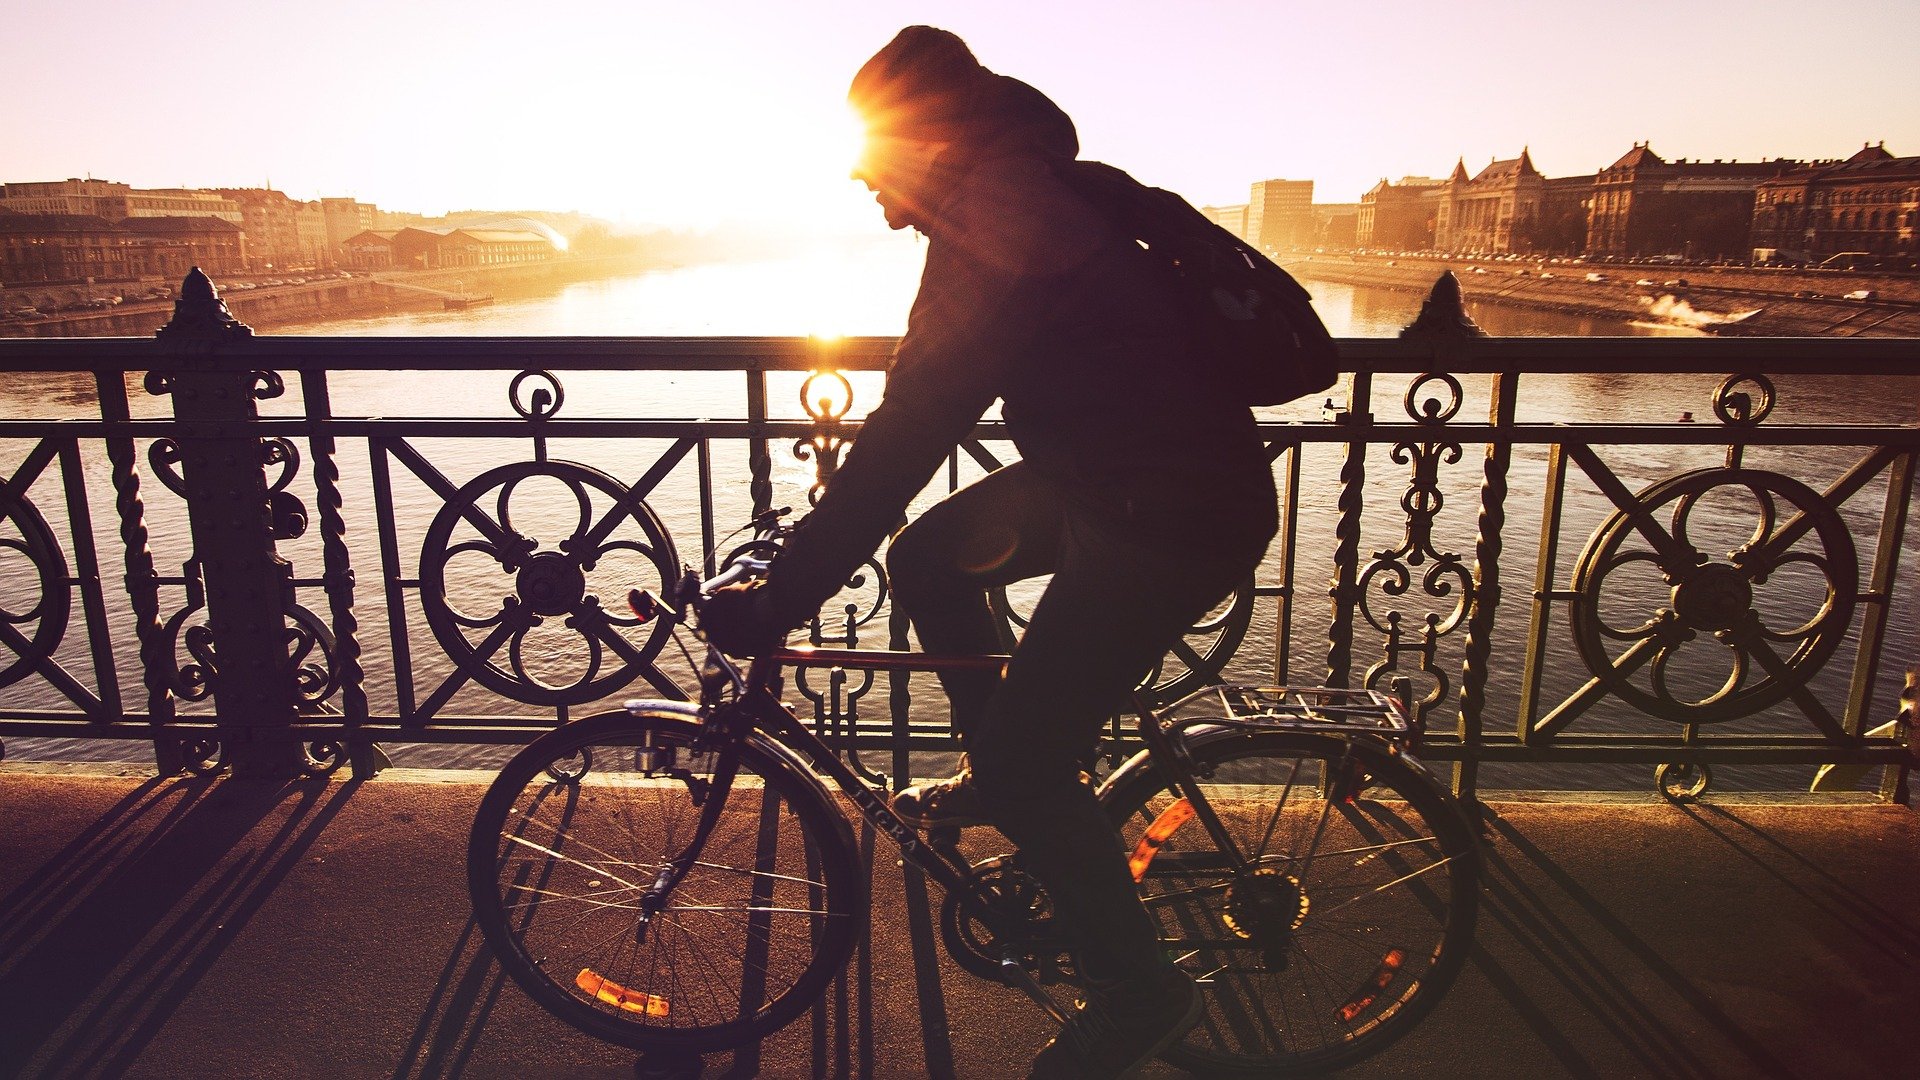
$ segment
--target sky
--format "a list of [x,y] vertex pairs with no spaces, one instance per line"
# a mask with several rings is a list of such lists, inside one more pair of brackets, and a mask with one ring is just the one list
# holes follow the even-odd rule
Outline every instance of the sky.
[[1353,202],[1379,178],[1447,174],[1462,157],[1471,171],[1526,149],[1547,176],[1593,173],[1644,140],[1665,158],[1842,158],[1873,141],[1900,155],[1920,155],[1920,22],[1912,0],[1564,3],[1560,0],[1169,2],[1165,0],[941,0],[913,3],[818,0],[555,0],[527,2],[200,0],[188,6],[105,0],[74,6],[9,0],[0,52],[0,182],[90,176],[148,187],[266,186],[302,199],[348,195],[394,210],[547,209],[678,228],[779,225],[828,234],[883,229],[869,194],[845,176],[858,136],[843,99],[852,72],[904,24],[924,22],[958,32],[987,66],[1039,86],[1076,119],[1085,156],[1110,162],[1200,204],[1243,203],[1254,180],[1313,179],[1318,202]]

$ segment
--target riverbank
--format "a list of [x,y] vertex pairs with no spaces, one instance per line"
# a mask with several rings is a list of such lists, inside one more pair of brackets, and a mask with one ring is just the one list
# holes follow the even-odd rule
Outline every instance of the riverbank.
[[[664,268],[671,264],[654,256],[618,256],[598,258],[563,258],[540,262],[413,271],[354,272],[354,276],[240,290],[237,281],[214,280],[233,316],[257,330],[317,321],[443,309],[447,296],[489,294],[499,297],[536,294],[566,283],[626,276]],[[149,336],[172,316],[172,300],[127,301],[114,307],[22,320],[0,321],[0,337]]]
[[[1550,262],[1546,260],[1495,261],[1466,258],[1392,258],[1337,254],[1312,254],[1284,258],[1283,265],[1310,288],[1317,281],[1425,295],[1442,272],[1453,271],[1468,302],[1497,304],[1578,317],[1634,321],[1688,327],[1722,335],[1920,337],[1920,276],[1864,272]],[[1865,292],[1871,299],[1848,298]]]

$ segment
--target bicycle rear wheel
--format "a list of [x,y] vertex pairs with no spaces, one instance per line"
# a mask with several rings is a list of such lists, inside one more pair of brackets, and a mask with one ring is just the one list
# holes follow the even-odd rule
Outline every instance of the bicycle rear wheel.
[[638,900],[693,836],[705,801],[718,796],[711,781],[718,754],[693,746],[698,727],[685,716],[665,709],[649,714],[612,713],[583,718],[542,736],[508,762],[482,801],[468,843],[468,879],[476,920],[505,970],[545,1009],[588,1034],[628,1047],[696,1052],[740,1045],[776,1031],[820,998],[850,956],[867,913],[867,879],[859,871],[851,830],[810,777],[753,744],[742,745],[738,770],[715,828],[662,911],[643,924]]
[[1103,797],[1129,851],[1147,909],[1160,927],[1166,953],[1200,982],[1206,1006],[1203,1021],[1165,1057],[1206,1077],[1308,1074],[1342,1067],[1375,1053],[1419,1023],[1445,993],[1469,951],[1478,893],[1477,848],[1471,825],[1433,780],[1401,758],[1369,745],[1318,735],[1270,731],[1222,731],[1190,740],[1197,784],[1239,857],[1227,853],[1157,765],[1117,777]]

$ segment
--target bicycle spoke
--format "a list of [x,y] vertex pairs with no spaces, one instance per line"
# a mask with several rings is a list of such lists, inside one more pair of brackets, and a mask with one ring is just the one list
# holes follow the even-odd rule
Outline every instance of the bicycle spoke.
[[1384,894],[1393,887],[1445,866],[1452,862],[1451,857],[1445,857],[1419,869],[1383,884],[1370,891],[1351,898],[1318,914],[1324,918],[1366,899]]
[[527,847],[553,858],[610,878],[631,889],[640,889],[648,887],[629,882],[608,871],[562,853],[553,849],[518,836],[510,836],[505,838],[509,842]]

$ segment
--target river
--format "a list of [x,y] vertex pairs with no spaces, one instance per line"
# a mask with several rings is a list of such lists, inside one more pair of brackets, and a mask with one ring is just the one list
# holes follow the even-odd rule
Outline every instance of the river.
[[[508,295],[485,307],[351,318],[260,328],[270,334],[434,336],[896,334],[903,330],[923,248],[894,240],[888,244],[830,249],[807,258],[686,267]],[[1665,423],[1687,412],[1706,418],[1716,378],[1530,377],[1523,401],[1523,419]],[[565,416],[739,417],[744,413],[738,376],[565,373]],[[1519,689],[1526,587],[1532,580],[1545,451],[1518,448],[1503,571],[1509,584],[1490,691],[1490,725],[1512,716]],[[336,413],[343,415],[505,416],[505,373],[453,376],[395,372],[339,377],[333,382]],[[392,711],[394,668],[378,583],[380,555],[366,498],[366,447],[345,445],[339,457],[348,491],[349,539],[360,575],[364,657],[376,711]],[[1301,496],[1302,571],[1312,579],[1296,609],[1292,646],[1295,678],[1312,675],[1325,650],[1326,605],[1321,587],[1334,514],[1330,477],[1337,458],[1328,446],[1307,458],[1309,481]],[[1779,417],[1804,421],[1909,422],[1920,381],[1904,377],[1864,386],[1857,380],[1809,377],[1783,382]],[[1416,315],[1419,296],[1314,282],[1316,306],[1336,336],[1391,336]],[[1499,336],[1695,335],[1693,328],[1587,319],[1481,304],[1469,311],[1486,331]],[[1399,544],[1409,469],[1381,447],[1370,461],[1365,553]],[[1474,446],[1439,472],[1449,502],[1435,521],[1437,548],[1470,557],[1479,465]],[[86,416],[92,396],[83,382],[47,376],[17,379],[0,389],[0,404],[10,416]],[[526,443],[421,440],[421,450],[456,483],[528,454]],[[1620,446],[1605,453],[1632,488],[1684,468],[1715,464],[1725,451]],[[1556,785],[1646,790],[1645,768],[1582,768],[1545,781],[1534,772],[1494,767],[1484,781],[1491,787]],[[1778,467],[1821,490],[1858,457],[1846,450],[1819,448],[1809,451],[1748,453],[1749,464]],[[140,744],[11,738],[9,758],[145,759]],[[406,574],[413,573],[419,538],[442,501],[404,476],[394,492]],[[192,555],[178,501],[150,496],[154,549],[163,575]],[[699,521],[689,485],[669,483],[654,502],[683,559],[698,555]],[[630,479],[657,451],[600,445],[557,445],[553,451]],[[499,756],[487,748],[419,747],[395,753],[403,765],[486,764]],[[1562,563],[1567,564],[1604,517],[1592,498],[1568,505]],[[1811,769],[1775,766],[1718,779],[1723,787],[1805,787]],[[527,654],[563,682],[578,645],[562,634],[527,642]],[[1263,604],[1234,671],[1257,679],[1275,615]],[[470,588],[498,595],[497,567],[449,561],[449,594]],[[777,449],[777,499],[801,503],[812,468]],[[434,686],[437,648],[419,624],[417,596],[412,623],[417,686]],[[1729,505],[1702,528],[1735,544],[1752,525],[1752,506]],[[1870,557],[1876,505],[1869,491],[1846,509],[1863,559]],[[104,465],[96,454],[88,469],[97,528],[114,520]],[[722,482],[716,501],[722,522],[746,516],[744,484]],[[0,688],[0,700],[30,707],[54,704],[31,680]],[[319,564],[316,531],[282,547],[302,574]],[[1374,604],[1446,614],[1452,598],[1410,596]],[[1841,692],[1852,652],[1844,649],[1822,676],[1822,694]],[[1675,680],[1709,689],[1727,672],[1710,659]],[[136,654],[123,633],[118,643],[123,682],[138,701]],[[1486,380],[1464,379],[1465,416],[1485,414]],[[77,620],[59,654],[70,667],[87,667]],[[24,569],[0,543],[0,591],[19,584]],[[1457,683],[1461,632],[1448,637],[1438,666]],[[776,384],[775,415],[798,416],[796,385]],[[32,493],[57,532],[65,527],[52,487]],[[1401,389],[1383,378],[1374,409],[1390,419]],[[1896,633],[1889,645],[1893,667],[1915,655],[1917,643]],[[486,695],[463,691],[450,708],[487,712]],[[857,416],[873,403],[878,383],[856,379]],[[1378,639],[1355,642],[1359,668],[1378,657]],[[1552,666],[1578,670],[1569,649],[1557,644]],[[567,513],[559,497],[537,512],[559,522]],[[1634,721],[1602,712],[1596,722],[1622,730]],[[1549,689],[1564,694],[1577,678],[1549,677]],[[142,397],[135,408],[159,416],[164,403]],[[290,411],[299,394],[291,392],[266,410]],[[730,478],[741,474],[724,458],[715,471]],[[324,611],[318,591],[307,591],[302,601]],[[1920,562],[1911,539],[1904,571]],[[1277,414],[1312,415],[1303,405]]]

